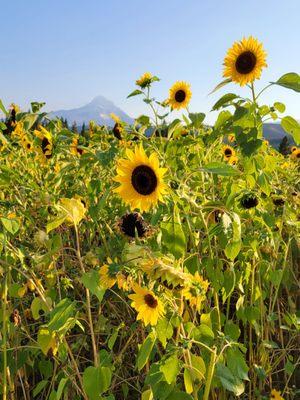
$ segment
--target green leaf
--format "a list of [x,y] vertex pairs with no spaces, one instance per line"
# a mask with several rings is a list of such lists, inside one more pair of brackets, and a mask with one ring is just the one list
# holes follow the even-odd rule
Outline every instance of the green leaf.
[[54,332],[50,332],[47,328],[48,327],[41,327],[38,332],[37,339],[37,341],[44,355],[49,355],[49,352],[54,355],[56,354],[58,349],[58,345],[55,334]]
[[62,394],[65,386],[68,380],[68,378],[62,378],[59,383],[56,396],[56,400],[60,400]]
[[90,292],[96,296],[100,302],[102,301],[105,291],[105,289],[100,288],[100,281],[98,272],[94,270],[91,270],[91,271],[84,273],[81,278],[81,281],[86,288],[90,290]]
[[244,385],[242,381],[232,374],[232,373],[229,368],[224,365],[225,364],[218,363],[216,366],[216,374],[217,376],[220,380],[224,388],[232,392],[237,396],[241,395],[244,391]]
[[281,121],[281,125],[284,130],[288,133],[292,135],[295,141],[299,146],[300,142],[300,124],[293,118],[289,116],[285,116]]
[[170,221],[164,221],[161,223],[162,239],[162,243],[177,259],[183,256],[185,252],[186,248],[186,238],[184,233],[182,227],[179,215],[176,209]]
[[143,93],[141,90],[135,89],[137,90],[135,90],[128,95],[127,98],[128,98],[139,95]]
[[185,389],[188,394],[191,394],[193,391],[193,384],[190,370],[186,368],[184,370],[183,378],[184,376],[184,381]]
[[205,380],[206,368],[205,362],[204,361],[202,357],[194,354],[190,354],[191,364],[192,368],[191,370],[191,374],[193,378],[194,381],[198,381]]
[[286,88],[291,89],[297,92],[300,92],[300,75],[296,73],[287,73],[280,77],[277,82],[272,82],[270,83],[275,84]]
[[168,400],[193,400],[193,397],[189,394],[184,392],[180,392],[176,391],[177,392],[173,392],[165,399]]
[[50,321],[48,325],[48,329],[52,332],[56,332],[60,330],[64,329],[65,325],[69,319],[69,318],[73,316],[75,311],[75,306],[76,304],[73,300],[73,302],[67,298],[65,298],[59,302],[51,312],[50,315]]
[[137,360],[137,364],[138,370],[140,370],[144,367],[148,360],[156,340],[155,335],[154,337],[153,333],[150,333],[145,340],[141,346],[139,350]]
[[7,116],[9,114],[7,110],[5,108],[3,104],[2,100],[0,100],[0,110]]
[[226,78],[226,79],[219,83],[209,94],[211,94],[215,92],[229,83],[232,82],[231,78]]
[[32,395],[33,393],[33,397],[36,397],[46,386],[49,382],[45,380],[43,380],[39,382],[34,389]]
[[173,328],[171,322],[165,318],[160,318],[156,326],[156,333],[159,340],[162,344],[165,349],[167,343],[167,339],[169,339],[172,337],[173,333]]
[[282,113],[284,112],[286,108],[284,104],[280,102],[276,102],[274,103],[274,107],[278,112]]
[[170,384],[176,381],[176,378],[180,370],[180,367],[178,358],[176,352],[175,354],[165,360],[165,362],[160,367],[160,371],[164,374],[165,380],[166,380],[168,384]]
[[8,218],[2,217],[1,220],[2,223],[6,231],[7,231],[13,235],[14,235],[18,232],[20,225],[19,227],[19,222],[15,219]]
[[234,376],[240,379],[245,380],[249,380],[248,375],[249,368],[248,367],[245,360],[245,357],[238,348],[229,348],[226,354],[227,356],[227,365],[228,367],[231,371]]
[[220,162],[210,162],[202,168],[201,167],[201,171],[207,172],[218,175],[225,176],[235,176],[240,174],[241,173],[230,165]]
[[216,102],[212,108],[213,111],[217,110],[223,106],[227,105],[233,100],[239,97],[235,94],[231,93],[228,93],[223,96]]
[[67,217],[66,214],[65,216],[57,218],[51,221],[47,224],[46,229],[47,233],[48,233],[63,224]]
[[202,123],[205,118],[205,114],[203,113],[189,113],[189,117],[193,124],[195,128],[199,129],[202,125]]
[[90,366],[84,370],[83,377],[83,387],[89,398],[89,400],[100,400],[100,395],[108,390],[111,382],[112,373],[110,367],[100,367],[102,366],[96,367]]
[[225,335],[230,337],[233,341],[237,341],[240,335],[240,329],[238,325],[233,322],[234,321],[228,320],[230,321],[226,322],[224,330]]

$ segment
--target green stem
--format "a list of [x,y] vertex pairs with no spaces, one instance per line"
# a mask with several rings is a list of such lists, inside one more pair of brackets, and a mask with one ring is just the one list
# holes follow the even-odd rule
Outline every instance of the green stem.
[[217,354],[215,346],[212,350],[213,350],[211,354],[209,367],[208,369],[207,376],[204,393],[203,400],[208,400],[212,381],[213,378]]
[[8,275],[8,270],[5,271],[4,286],[3,300],[2,307],[2,333],[3,339],[2,337],[3,355],[3,400],[7,400],[7,297]]

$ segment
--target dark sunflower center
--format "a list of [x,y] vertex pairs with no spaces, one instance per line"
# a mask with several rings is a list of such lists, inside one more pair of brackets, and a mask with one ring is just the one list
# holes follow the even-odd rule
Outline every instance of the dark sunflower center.
[[138,237],[144,237],[148,229],[147,223],[144,220],[138,213],[129,213],[131,214],[127,214],[122,217],[120,226],[123,233],[133,238],[135,237],[135,231],[137,231]]
[[146,294],[144,297],[144,300],[147,305],[151,308],[156,308],[158,304],[158,303],[154,296],[150,294]]
[[135,168],[132,173],[131,180],[132,184],[134,188],[139,194],[144,195],[149,195],[154,192],[157,186],[157,178],[155,172],[150,167],[145,165],[142,165]]
[[228,148],[227,149],[226,148],[224,152],[225,156],[231,156],[232,152],[232,150]]
[[[49,151],[49,147],[50,143],[48,139],[45,137],[44,137],[41,144],[42,150],[44,154],[48,151]],[[50,158],[51,156],[51,154],[47,154],[46,157],[46,158]]]
[[254,54],[250,51],[246,51],[241,54],[238,57],[235,63],[235,66],[238,73],[243,74],[247,74],[253,71],[254,68],[257,60],[255,54]]
[[119,140],[123,139],[122,138],[122,135],[121,134],[122,130],[120,124],[118,123],[116,123],[113,128],[113,133],[115,137]]
[[176,102],[181,103],[186,99],[186,94],[184,90],[178,90],[175,94],[175,98]]
[[300,158],[300,152],[296,154],[296,158]]

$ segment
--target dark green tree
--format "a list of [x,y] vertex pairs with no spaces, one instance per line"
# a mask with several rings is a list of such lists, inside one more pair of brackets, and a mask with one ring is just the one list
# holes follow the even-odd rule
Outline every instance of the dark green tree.
[[279,145],[279,149],[278,149],[280,153],[284,155],[288,155],[290,152],[290,145],[289,140],[287,136],[284,136]]
[[71,131],[75,133],[78,133],[78,130],[76,121],[74,121],[71,128]]
[[85,126],[85,122],[84,121],[81,129],[81,135],[83,135],[84,136],[86,128]]

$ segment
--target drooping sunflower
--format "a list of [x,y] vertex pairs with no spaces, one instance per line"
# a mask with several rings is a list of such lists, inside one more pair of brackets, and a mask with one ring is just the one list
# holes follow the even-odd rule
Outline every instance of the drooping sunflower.
[[119,264],[114,263],[109,257],[107,260],[107,264],[102,265],[99,270],[100,282],[101,287],[106,288],[104,289],[109,289],[113,286],[114,286],[117,281],[117,274],[119,270],[118,265]]
[[142,320],[146,326],[149,324],[155,326],[160,318],[165,314],[163,303],[161,301],[151,290],[145,289],[134,283],[133,288],[135,293],[128,296],[133,301],[131,305],[138,313],[137,320]]
[[142,88],[146,88],[147,87],[151,84],[153,75],[149,72],[145,72],[137,81],[136,79],[136,85]]
[[157,155],[153,153],[148,157],[143,149],[142,145],[135,147],[135,151],[126,148],[127,159],[121,159],[118,161],[117,172],[117,176],[113,179],[121,184],[113,191],[118,193],[125,203],[130,205],[132,209],[138,208],[142,211],[147,211],[151,206],[155,206],[158,201],[163,201],[163,195],[167,192],[167,187],[163,181],[163,177],[167,170],[166,168],[160,168]]
[[260,78],[263,67],[267,67],[266,58],[266,53],[262,44],[258,40],[251,36],[247,38],[243,38],[240,42],[235,42],[231,48],[228,51],[223,64],[224,65],[223,76],[227,78],[231,78],[231,80],[243,86],[254,81],[256,79]]
[[228,145],[224,145],[222,149],[222,153],[225,158],[225,159],[229,159],[231,157],[235,156],[235,151],[232,147]]
[[51,158],[52,156],[53,145],[53,141],[51,133],[47,129],[40,125],[38,130],[34,130],[35,135],[40,139],[41,139],[41,148],[42,152],[47,159]]
[[242,208],[247,209],[253,208],[257,206],[259,202],[257,196],[253,193],[245,193],[241,198],[240,200],[240,204]]
[[179,110],[187,107],[190,101],[192,94],[190,87],[190,86],[191,85],[186,82],[182,81],[178,81],[170,88],[169,92],[169,96],[168,103],[171,107],[172,109]]
[[121,217],[118,221],[116,225],[117,229],[124,235],[131,239],[134,239],[136,235],[140,238],[145,238],[149,236],[153,233],[153,229],[144,219],[138,212],[134,212],[132,213],[127,213]]
[[292,152],[291,157],[291,158],[295,160],[300,159],[300,148],[298,148]]
[[79,156],[83,154],[83,148],[82,150],[79,146],[78,148],[78,137],[74,137],[70,146],[70,150],[71,154],[76,155],[74,156]]
[[206,293],[208,289],[209,285],[209,282],[202,277],[197,271],[194,276],[190,274],[190,284],[183,289],[182,293],[184,298],[189,301],[190,306],[195,308],[198,311],[200,311],[203,303],[206,297]]

